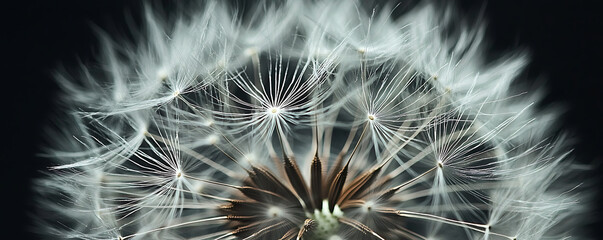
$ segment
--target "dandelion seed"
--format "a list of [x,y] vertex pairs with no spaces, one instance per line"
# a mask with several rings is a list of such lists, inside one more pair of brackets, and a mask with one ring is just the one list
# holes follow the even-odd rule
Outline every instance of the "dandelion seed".
[[484,62],[481,44],[484,32],[482,26],[449,26],[452,10],[439,15],[435,5],[424,3],[398,19],[391,16],[392,8],[371,9],[356,1],[291,1],[266,3],[240,10],[218,0],[200,4],[201,11],[165,23],[147,7],[147,29],[139,44],[120,47],[103,38],[108,69],[105,75],[83,70],[84,85],[78,86],[62,75],[73,109],[72,120],[55,134],[57,144],[47,155],[58,162],[47,178],[40,181],[40,191],[50,203],[45,203],[48,219],[44,224],[51,239],[299,239],[310,240],[369,239],[557,239],[573,235],[571,220],[579,214],[580,187],[563,176],[573,173],[566,143],[549,133],[550,125],[531,110],[534,98],[510,93],[511,83],[526,61],[522,54],[510,55],[492,63]]

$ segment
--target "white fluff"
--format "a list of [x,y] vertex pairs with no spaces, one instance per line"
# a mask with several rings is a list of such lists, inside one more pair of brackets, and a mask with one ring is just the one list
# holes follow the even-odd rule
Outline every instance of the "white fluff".
[[[70,111],[51,136],[55,143],[46,154],[58,164],[39,183],[44,211],[50,212],[43,224],[49,239],[235,239],[228,226],[229,219],[217,210],[228,199],[240,199],[241,195],[235,188],[242,185],[251,165],[261,165],[286,180],[277,160],[282,153],[294,156],[307,183],[315,150],[325,166],[331,166],[340,152],[350,159],[350,177],[381,164],[385,165],[379,176],[385,187],[400,187],[391,200],[382,201],[377,194],[367,194],[358,209],[343,208],[333,219],[353,218],[372,230],[383,224],[399,224],[408,230],[359,234],[339,223],[320,236],[325,239],[358,239],[362,236],[419,239],[558,239],[575,235],[582,209],[579,183],[565,176],[575,174],[568,145],[561,136],[556,136],[549,119],[556,115],[536,116],[532,106],[539,96],[535,93],[516,95],[512,83],[528,62],[526,54],[516,51],[492,62],[484,61],[484,27],[478,24],[450,26],[456,17],[453,8],[439,9],[434,4],[422,4],[399,18],[390,17],[391,7],[374,10],[365,8],[359,1],[291,1],[272,3],[261,2],[247,10],[237,9],[220,1],[207,2],[169,22],[154,14],[150,6],[145,9],[145,27],[136,43],[126,43],[102,34],[101,70],[92,70],[82,63],[81,74],[74,76],[61,72],[56,76],[66,92],[65,101]],[[292,228],[303,228],[304,221],[277,202],[266,202],[265,216],[290,221]],[[394,208],[405,223],[384,222],[377,211]],[[262,238],[260,231],[248,238]]]

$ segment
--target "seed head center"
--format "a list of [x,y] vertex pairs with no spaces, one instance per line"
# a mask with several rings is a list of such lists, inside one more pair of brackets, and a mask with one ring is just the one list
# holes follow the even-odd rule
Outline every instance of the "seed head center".
[[322,210],[315,209],[313,214],[311,214],[311,218],[316,222],[316,227],[313,233],[314,239],[329,239],[334,236],[335,236],[339,227],[339,218],[343,217],[343,212],[338,205],[335,205],[333,212],[329,211],[328,200],[323,200],[322,205]]

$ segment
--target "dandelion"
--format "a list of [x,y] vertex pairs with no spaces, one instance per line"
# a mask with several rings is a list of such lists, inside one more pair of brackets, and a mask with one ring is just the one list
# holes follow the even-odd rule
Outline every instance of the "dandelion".
[[323,240],[352,239],[559,239],[575,235],[573,221],[580,210],[578,185],[566,180],[576,170],[563,137],[551,134],[551,123],[535,113],[532,104],[539,96],[518,93],[510,85],[527,62],[525,54],[509,54],[494,62],[484,61],[482,26],[452,25],[453,10],[424,2],[398,18],[390,14],[397,6],[369,7],[355,1],[292,1],[265,3],[241,10],[222,2],[208,1],[173,21],[162,20],[150,7],[145,9],[146,26],[137,44],[127,44],[102,36],[104,68],[82,67],[80,77],[56,74],[66,93],[69,116],[52,135],[56,143],[46,153],[58,163],[38,185],[48,217],[43,225],[47,236],[53,239],[311,239]]

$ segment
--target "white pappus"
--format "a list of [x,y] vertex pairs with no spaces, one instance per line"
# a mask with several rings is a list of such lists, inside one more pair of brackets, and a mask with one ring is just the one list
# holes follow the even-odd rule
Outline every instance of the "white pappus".
[[571,161],[570,147],[549,121],[556,113],[538,114],[533,105],[540,96],[510,86],[527,63],[526,53],[512,53],[486,63],[483,25],[458,23],[453,7],[424,2],[406,10],[400,17],[393,14],[399,5],[368,6],[360,1],[289,1],[261,1],[238,8],[222,1],[207,1],[177,12],[177,17],[163,18],[149,6],[145,7],[144,27],[133,44],[102,34],[101,68],[82,66],[79,75],[56,73],[65,94],[66,115],[51,135],[54,143],[45,153],[57,163],[38,184],[42,211],[48,216],[41,225],[50,239],[333,239],[562,239],[576,235],[577,216],[582,210],[579,182],[567,180],[581,169]]

